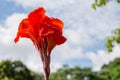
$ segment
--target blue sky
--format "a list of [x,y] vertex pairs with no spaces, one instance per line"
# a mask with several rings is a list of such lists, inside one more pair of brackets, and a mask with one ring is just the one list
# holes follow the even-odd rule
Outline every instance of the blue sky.
[[120,57],[119,53],[120,51],[120,47],[117,45],[114,47],[113,54],[107,54],[105,46],[105,39],[106,37],[111,35],[111,31],[115,29],[120,26],[120,17],[118,17],[120,13],[120,5],[113,1],[108,3],[105,7],[99,8],[95,11],[91,8],[91,5],[94,0],[76,0],[78,1],[72,0],[51,0],[47,1],[43,0],[1,0],[0,5],[0,35],[1,39],[0,44],[0,61],[6,59],[17,60],[21,60],[25,65],[26,63],[27,67],[37,72],[43,72],[41,60],[39,55],[35,49],[31,41],[27,39],[21,39],[19,43],[15,44],[14,43],[13,41],[17,31],[18,26],[20,22],[23,18],[27,17],[27,14],[34,9],[43,6],[46,10],[46,14],[51,17],[55,17],[60,19],[64,22],[64,26],[63,35],[67,38],[67,42],[64,44],[56,47],[53,51],[51,56],[52,58],[51,63],[51,67],[52,71],[56,71],[58,68],[62,67],[63,64],[67,64],[71,67],[77,66],[84,67],[90,67],[94,70],[96,71],[100,70],[100,69],[103,64],[108,64],[112,59],[113,61],[116,57]]

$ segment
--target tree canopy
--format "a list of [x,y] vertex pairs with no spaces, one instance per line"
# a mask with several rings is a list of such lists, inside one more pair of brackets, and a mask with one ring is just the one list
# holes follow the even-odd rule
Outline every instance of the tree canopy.
[[42,80],[42,75],[38,75],[37,73],[31,71],[20,61],[13,61],[9,60],[5,60],[1,62],[0,63],[0,80]]
[[[50,80],[120,80],[120,58],[116,58],[116,59],[112,61],[108,64],[104,64],[101,69],[102,70],[95,72],[96,71],[92,71],[92,69],[88,67],[84,68],[81,68],[77,66],[73,68],[69,67],[68,65],[64,65],[63,67],[59,69],[55,72],[50,74]],[[44,80],[43,75],[44,74],[39,74],[32,71],[27,68],[23,63],[19,61],[14,61],[7,60],[0,62],[0,80]]]
[[100,71],[95,72],[90,69],[92,68],[83,68],[77,67],[71,68],[67,66],[68,67],[64,67],[60,69],[56,72],[51,74],[50,80],[120,80],[120,58],[116,58],[116,59],[112,61],[108,64],[104,64],[101,69]]

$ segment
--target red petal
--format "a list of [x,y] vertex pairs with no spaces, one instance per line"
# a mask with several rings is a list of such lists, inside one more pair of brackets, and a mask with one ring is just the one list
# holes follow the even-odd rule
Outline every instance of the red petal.
[[55,43],[58,45],[63,44],[66,40],[67,39],[60,34],[57,33],[53,34],[53,36],[54,40],[53,38],[54,42]]
[[48,36],[47,37],[48,49],[48,50],[50,53],[52,49],[57,45],[63,44],[66,40],[66,38],[62,36],[62,35],[58,33],[53,33],[55,34],[52,34]]
[[29,20],[32,25],[40,25],[42,21],[43,17],[44,18],[46,10],[45,12],[44,8],[40,7],[41,8],[36,9],[29,14],[28,17]]
[[14,41],[16,44],[19,40],[19,35],[17,35],[14,40]]
[[20,37],[22,37],[31,38],[29,34],[30,33],[30,29],[31,25],[29,23],[28,19],[23,19],[20,24],[19,26],[17,35],[15,39],[14,38],[15,43],[18,42]]
[[59,29],[59,30],[62,34],[62,29],[64,25],[64,23],[60,20],[56,18],[52,18],[51,21],[51,27],[55,27]]

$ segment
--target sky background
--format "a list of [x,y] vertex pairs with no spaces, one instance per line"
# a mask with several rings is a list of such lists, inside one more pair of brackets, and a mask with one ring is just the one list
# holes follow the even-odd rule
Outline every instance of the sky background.
[[112,31],[113,30],[114,30],[118,27],[120,27],[120,16],[119,18],[120,10],[120,6],[114,1],[109,2],[106,6],[101,8],[97,8],[97,10],[93,10],[91,7],[91,3],[92,4],[94,0],[0,0],[0,61],[8,59],[15,60],[20,60],[25,64],[26,64],[28,68],[36,72],[43,72],[42,65],[40,57],[32,43],[29,39],[23,38],[16,44],[13,41],[16,35],[17,29],[20,22],[23,18],[27,17],[28,14],[33,10],[39,7],[43,7],[46,9],[46,13],[49,17],[53,17],[61,19],[64,23],[63,35],[67,38],[67,42],[61,45],[56,47],[52,52],[51,57],[51,71],[53,72],[60,68],[65,64],[68,64],[70,67],[79,66],[82,68],[86,67],[90,67],[93,69],[92,70],[96,71],[100,70],[100,69],[103,64],[107,64],[111,61],[115,59],[116,57],[120,57],[120,46],[116,45],[113,50],[112,54],[108,54],[106,49],[105,46],[105,41],[106,37],[110,36]]

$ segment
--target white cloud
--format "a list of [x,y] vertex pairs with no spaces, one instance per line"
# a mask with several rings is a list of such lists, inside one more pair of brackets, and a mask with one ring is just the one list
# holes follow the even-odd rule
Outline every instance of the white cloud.
[[79,47],[74,47],[70,46],[67,42],[63,45],[57,46],[55,50],[53,52],[53,57],[56,57],[52,59],[54,60],[55,58],[55,60],[63,62],[62,61],[73,59],[79,58],[83,57],[83,54],[81,53],[83,53],[81,48]]
[[77,2],[73,0],[56,0],[58,1],[54,0],[47,1],[45,0],[7,0],[10,1],[14,2],[18,5],[20,5],[24,7],[24,8],[33,7],[43,6],[47,8],[52,9],[59,8],[70,4],[71,5]]
[[68,43],[73,45],[76,46],[87,46],[92,45],[96,42],[95,41],[86,31],[83,27],[79,27],[75,29],[69,28],[64,31],[65,36],[67,36],[68,42]]
[[116,45],[118,46],[116,46],[113,48],[113,52],[109,53],[103,50],[98,50],[98,52],[96,53],[90,52],[86,54],[86,57],[92,61],[93,65],[93,70],[95,71],[99,71],[104,64],[108,64],[109,62],[114,60],[116,58],[120,57],[120,46]]
[[33,7],[40,4],[42,1],[43,0],[8,0],[6,1],[11,1],[16,3],[18,5],[22,5],[25,9],[27,7],[31,7],[32,6]]
[[[8,17],[4,23],[5,24],[2,24],[0,28],[0,31],[1,35],[0,33],[1,41],[0,42],[3,46],[1,46],[1,48],[4,46],[8,47],[12,46],[13,44],[14,46],[14,42],[13,42],[15,35],[16,37],[17,28],[19,27],[17,27],[22,18],[26,16],[25,14],[18,14],[16,13],[14,14],[9,17]],[[3,49],[3,51],[4,51],[4,50]],[[5,49],[5,51],[6,51],[6,50]]]

